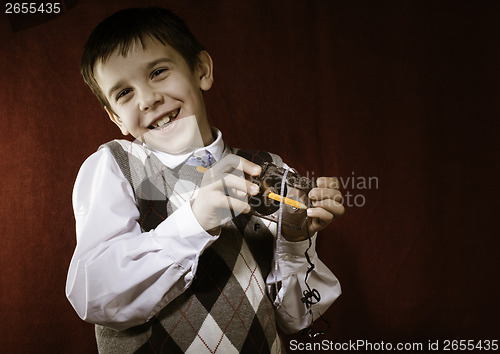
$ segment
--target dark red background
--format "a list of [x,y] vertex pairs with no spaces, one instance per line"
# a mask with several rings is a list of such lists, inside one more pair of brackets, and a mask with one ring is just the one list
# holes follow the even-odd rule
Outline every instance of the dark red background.
[[119,9],[142,4],[164,5],[180,14],[207,48],[215,61],[215,87],[205,95],[211,122],[223,131],[225,139],[234,146],[267,150],[281,154],[289,164],[306,173],[337,176],[343,179],[377,177],[378,188],[365,189],[349,183],[342,191],[364,205],[348,207],[345,215],[320,234],[318,253],[324,262],[335,272],[343,285],[343,294],[325,316],[333,325],[323,338],[337,342],[361,339],[376,341],[427,341],[438,339],[500,339],[498,207],[498,137],[500,10],[497,1],[258,1],[81,1],[62,1],[64,14],[54,17],[10,16],[0,13],[0,65],[1,169],[0,328],[1,352],[94,353],[93,326],[80,320],[64,296],[65,277],[75,243],[71,196],[73,183],[81,163],[102,143],[121,136],[82,81],[78,67],[83,44],[96,23]]

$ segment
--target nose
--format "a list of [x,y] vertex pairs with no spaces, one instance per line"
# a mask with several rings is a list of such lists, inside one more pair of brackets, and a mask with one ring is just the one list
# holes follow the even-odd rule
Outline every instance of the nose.
[[152,109],[161,102],[161,95],[150,87],[146,87],[141,89],[139,97],[139,109],[144,112],[148,111]]

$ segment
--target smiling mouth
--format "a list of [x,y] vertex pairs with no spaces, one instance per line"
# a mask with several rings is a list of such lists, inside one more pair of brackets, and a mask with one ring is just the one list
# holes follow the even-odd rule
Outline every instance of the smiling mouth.
[[173,122],[178,116],[180,111],[180,108],[177,109],[169,112],[165,115],[159,119],[153,122],[148,128],[148,129],[153,130],[157,129],[157,130],[166,128],[169,124]]

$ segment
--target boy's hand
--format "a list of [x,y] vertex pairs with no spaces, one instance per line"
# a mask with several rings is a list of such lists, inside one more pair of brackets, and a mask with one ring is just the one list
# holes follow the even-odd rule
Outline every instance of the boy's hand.
[[[312,203],[312,207],[307,210],[309,230],[309,234],[311,235],[325,228],[332,222],[334,218],[343,214],[345,210],[343,205],[341,204],[342,198],[341,192],[338,189],[339,184],[337,179],[333,177],[319,177],[316,182],[317,187],[312,189],[309,193],[308,196]],[[307,234],[304,229],[299,231],[285,226],[283,228],[283,235],[287,240],[296,242],[307,239]]]
[[312,189],[308,194],[314,208],[309,208],[307,212],[310,219],[309,228],[311,235],[318,231],[322,230],[328,226],[332,222],[334,218],[343,215],[345,210],[344,206],[341,204],[342,200],[342,195],[338,188],[339,188],[339,183],[337,178],[333,177],[321,177],[316,180],[317,187]]
[[225,157],[205,172],[202,181],[201,187],[197,195],[192,204],[192,211],[200,225],[210,233],[214,235],[219,233],[221,224],[241,213],[247,213],[251,211],[248,201],[248,195],[253,195],[257,194],[259,190],[259,186],[245,179],[245,174],[257,176],[261,173],[261,167],[243,158],[232,154]]
[[[309,232],[310,235],[314,235],[315,232],[322,230],[330,224],[336,216],[344,215],[344,206],[340,203],[342,200],[342,195],[338,189],[338,180],[333,177],[319,177],[316,182],[316,187],[310,190],[308,196],[313,207],[307,209]],[[296,230],[287,226],[283,225],[283,236],[289,241],[295,242],[307,239],[307,232],[304,228],[300,230]],[[305,195],[301,196],[302,191],[290,189],[287,195],[304,202]]]

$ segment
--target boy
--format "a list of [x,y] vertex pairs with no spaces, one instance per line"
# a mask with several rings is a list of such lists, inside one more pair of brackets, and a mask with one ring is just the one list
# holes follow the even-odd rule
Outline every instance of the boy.
[[212,60],[180,19],[167,10],[150,8],[123,10],[105,20],[94,30],[85,46],[81,67],[84,78],[100,101],[112,122],[116,124],[124,135],[130,134],[137,139],[133,142],[123,140],[107,143],[85,161],[76,180],[73,197],[77,235],[77,246],[69,269],[66,292],[68,298],[81,318],[96,324],[96,335],[99,351],[107,353],[146,352],[220,352],[225,353],[283,352],[284,348],[276,329],[276,320],[285,332],[295,332],[308,327],[340,294],[340,286],[336,278],[317,257],[314,249],[316,232],[327,226],[334,217],[343,213],[343,206],[333,199],[342,198],[333,178],[319,178],[309,195],[314,207],[308,209],[309,224],[300,232],[252,215],[247,196],[257,194],[259,188],[248,176],[259,176],[263,160],[286,167],[278,156],[269,153],[237,151],[225,145],[220,132],[208,124],[202,93],[211,88],[213,81]]

